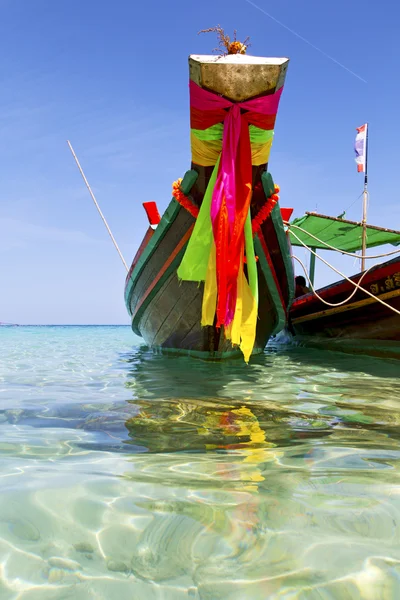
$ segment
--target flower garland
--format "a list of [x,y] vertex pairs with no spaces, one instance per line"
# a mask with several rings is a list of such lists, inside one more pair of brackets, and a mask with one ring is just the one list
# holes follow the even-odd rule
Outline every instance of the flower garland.
[[172,195],[180,205],[186,209],[194,218],[198,218],[197,217],[199,213],[199,208],[195,206],[189,198],[185,195],[181,189],[182,178],[180,178],[174,182],[173,181],[172,188]]
[[[279,200],[279,195],[280,189],[278,185],[275,185],[275,193],[268,198],[263,206],[252,220],[252,230],[254,234],[258,233],[262,225],[270,214],[276,204]],[[172,183],[172,195],[182,207],[186,209],[195,219],[199,213],[199,208],[195,206],[189,198],[182,192],[181,187],[182,177]]]
[[261,226],[270,214],[275,206],[279,200],[279,195],[280,189],[278,185],[275,185],[275,193],[268,198],[263,206],[252,220],[252,228],[253,234],[259,233]]

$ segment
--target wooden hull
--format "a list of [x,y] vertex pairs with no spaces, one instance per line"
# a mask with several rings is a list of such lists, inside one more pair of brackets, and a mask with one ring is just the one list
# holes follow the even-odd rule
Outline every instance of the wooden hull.
[[[201,317],[203,293],[203,284],[178,280],[176,271],[182,259],[195,222],[195,218],[173,199],[170,204],[155,232],[148,231],[128,273],[125,290],[125,302],[132,319],[132,330],[150,346],[163,352],[181,353],[208,359],[217,359],[242,356],[240,350],[224,338],[223,328],[201,327]],[[261,231],[255,239],[255,249],[258,257],[259,293],[259,316],[253,355],[262,352],[270,336],[283,328],[286,323],[289,305],[293,291],[293,274],[288,245],[278,206],[264,223]],[[267,247],[265,233],[271,237]]]
[[[271,177],[265,175],[280,94],[285,78],[288,62],[287,58],[265,58],[236,55],[220,57],[191,55],[189,59],[191,94],[191,132],[192,166],[178,187],[192,205],[185,208],[173,199],[154,233],[147,233],[126,280],[125,302],[132,319],[132,328],[150,346],[166,352],[178,352],[211,359],[242,356],[240,349],[232,346],[225,337],[223,328],[201,326],[203,291],[203,284],[178,280],[177,273],[195,224],[194,214],[200,209],[215,166],[220,157],[223,165],[225,153],[230,156],[230,150],[224,147],[222,131],[225,126],[225,116],[230,115],[232,144],[237,146],[232,156],[241,156],[245,165],[243,174],[250,179],[250,158],[252,167],[252,197],[250,210],[252,219],[258,217],[267,200],[276,193]],[[254,237],[254,249],[257,256],[259,307],[254,353],[262,352],[270,336],[285,326],[293,292],[293,272],[288,243],[279,209],[277,204]],[[249,140],[241,135],[243,124],[238,128],[239,113],[232,111],[233,104],[275,95],[267,108],[264,101],[264,112],[253,105],[249,105]],[[250,125],[256,129],[260,137],[252,141]],[[230,168],[225,165],[221,168],[229,179]],[[239,196],[247,193],[241,182]],[[235,169],[242,169],[243,165],[235,160]],[[240,110],[247,110],[242,103]],[[223,108],[219,107],[223,96]],[[240,260],[235,256],[235,265]]]
[[[295,300],[290,311],[290,321],[297,341],[317,347],[389,358],[400,358],[400,316],[359,290],[350,301],[341,306],[333,307],[325,305],[312,294],[308,294]],[[372,269],[362,280],[360,285],[371,293],[375,294],[391,306],[400,311],[400,259],[396,258]],[[319,290],[318,294],[326,301],[336,304],[349,296],[355,287],[347,281],[343,280]],[[357,282],[363,274],[358,274],[350,279]]]

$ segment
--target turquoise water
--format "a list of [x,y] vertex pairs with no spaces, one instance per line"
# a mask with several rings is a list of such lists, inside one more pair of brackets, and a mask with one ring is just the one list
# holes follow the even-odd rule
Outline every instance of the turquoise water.
[[0,336],[0,599],[36,600],[65,599],[169,600],[362,599],[400,599],[400,363],[296,348],[272,347],[247,367],[239,361],[211,365],[192,359],[153,356],[126,327],[1,327]]

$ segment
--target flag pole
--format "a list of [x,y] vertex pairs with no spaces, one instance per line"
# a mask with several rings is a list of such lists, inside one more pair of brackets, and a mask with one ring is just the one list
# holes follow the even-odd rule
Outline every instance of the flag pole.
[[361,271],[365,271],[365,257],[366,253],[367,233],[367,215],[368,193],[368,131],[369,127],[367,122],[366,127],[366,137],[365,160],[365,174],[364,181],[363,200],[362,233],[362,250],[361,267]]

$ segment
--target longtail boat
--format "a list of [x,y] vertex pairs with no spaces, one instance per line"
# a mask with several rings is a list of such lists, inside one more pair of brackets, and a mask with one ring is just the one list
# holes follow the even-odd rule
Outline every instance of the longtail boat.
[[[290,312],[291,330],[294,334],[294,340],[304,345],[333,350],[364,354],[381,357],[400,359],[400,315],[396,311],[400,311],[400,256],[373,266],[347,279],[342,279],[332,284],[296,298],[293,303]],[[295,220],[291,223],[290,234],[292,246],[309,246],[313,251],[334,249],[351,253],[368,248],[389,244],[396,246],[400,244],[400,231],[392,230],[338,218],[307,212],[304,217]],[[311,254],[309,279],[313,284],[315,264],[315,254]],[[351,281],[361,286],[357,289]]]
[[[262,352],[270,336],[284,328],[287,322],[288,310],[294,296],[294,277],[287,236],[283,224],[278,194],[279,190],[267,169],[276,116],[289,62],[287,58],[263,58],[243,54],[245,47],[235,40],[236,47],[223,56],[190,55],[189,60],[190,83],[191,169],[173,184],[173,198],[160,219],[155,202],[144,203],[150,224],[128,273],[125,288],[125,303],[131,318],[133,331],[150,346],[161,351],[182,353],[204,358],[220,359],[243,354],[246,363],[251,355]],[[282,210],[287,219],[291,209]]]

